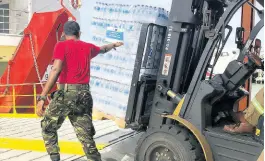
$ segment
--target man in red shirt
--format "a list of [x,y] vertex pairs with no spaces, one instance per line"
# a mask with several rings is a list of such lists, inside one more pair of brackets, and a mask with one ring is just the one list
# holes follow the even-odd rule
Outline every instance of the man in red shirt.
[[[92,114],[93,100],[89,89],[90,73],[90,60],[100,53],[105,53],[123,45],[123,43],[115,43],[99,47],[79,40],[80,34],[80,28],[77,22],[69,21],[64,25],[64,33],[65,40],[56,44],[54,51],[53,59],[54,63],[47,82],[39,98],[38,97],[37,112],[38,116],[44,116],[41,122],[42,132],[43,137],[47,151],[50,156],[52,161],[59,161],[60,159],[57,131],[61,126],[67,116],[73,126],[79,140],[82,143],[83,149],[89,161],[101,161],[101,157],[96,147],[93,137],[95,133],[94,127],[92,121]],[[43,103],[46,101],[47,95],[55,84],[59,77],[59,90],[52,94],[52,100],[46,110]]]

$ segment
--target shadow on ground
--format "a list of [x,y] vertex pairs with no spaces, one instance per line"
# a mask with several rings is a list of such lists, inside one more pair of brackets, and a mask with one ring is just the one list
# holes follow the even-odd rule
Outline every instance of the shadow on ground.
[[118,160],[110,158],[107,158],[103,160],[107,161],[118,161]]
[[[134,154],[137,143],[141,135],[142,134],[137,134],[137,135],[131,138],[130,138],[118,143],[118,144],[108,147],[107,150],[101,152],[102,160],[103,161],[134,161],[134,158],[135,154]],[[86,161],[86,159],[85,157],[73,161]]]

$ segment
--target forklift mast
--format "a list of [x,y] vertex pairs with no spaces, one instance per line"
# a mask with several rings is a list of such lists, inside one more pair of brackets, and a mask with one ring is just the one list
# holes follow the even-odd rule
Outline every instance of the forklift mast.
[[[179,99],[186,93],[206,43],[214,31],[215,26],[219,20],[224,11],[225,4],[223,1],[215,0],[173,0],[169,18],[169,24],[165,27],[152,24],[144,24],[142,28],[137,54],[130,94],[126,117],[126,123],[132,128],[140,128],[140,126],[152,126],[161,125],[163,122],[162,114],[171,114],[176,106],[176,102],[172,101],[172,98],[169,97],[164,93],[170,89],[175,93],[179,94]],[[157,70],[156,74],[152,75],[148,74],[140,75],[141,69],[150,70],[150,62],[154,65],[151,70]],[[158,88],[161,90],[154,90]]]
[[[260,154],[263,148],[263,134],[256,137],[249,136],[231,135],[226,133],[222,130],[225,124],[234,124],[236,121],[232,118],[232,114],[237,105],[238,101],[249,94],[245,89],[241,88],[253,73],[257,69],[263,68],[262,60],[250,50],[251,46],[257,35],[264,25],[264,13],[256,8],[249,0],[173,0],[168,24],[166,27],[153,24],[144,24],[141,31],[140,40],[137,53],[126,116],[127,127],[136,130],[146,130],[137,143],[135,160],[139,161],[146,160],[184,160],[231,161],[242,160],[255,161]],[[244,42],[242,37],[244,29],[237,28],[236,42],[240,50],[238,59],[230,62],[222,74],[216,74],[212,77],[215,65],[220,55],[232,32],[233,27],[228,25],[234,15],[245,4],[249,5],[258,12],[261,19],[251,31],[248,39]],[[209,79],[206,79],[206,73],[210,69],[211,73]],[[244,57],[248,57],[248,61],[244,62]],[[214,62],[211,61],[214,56]]]
[[[177,0],[178,1],[173,1],[170,16],[170,21],[167,28],[166,39],[159,72],[157,76],[157,89],[154,98],[151,116],[149,126],[153,127],[158,126],[164,123],[165,119],[160,116],[165,115],[172,114],[175,109],[176,105],[187,91],[191,81],[205,45],[210,37],[211,33],[223,12],[223,3],[220,1],[197,1],[189,0],[185,1]],[[178,95],[178,102],[174,101],[165,93],[169,90],[171,90]]]

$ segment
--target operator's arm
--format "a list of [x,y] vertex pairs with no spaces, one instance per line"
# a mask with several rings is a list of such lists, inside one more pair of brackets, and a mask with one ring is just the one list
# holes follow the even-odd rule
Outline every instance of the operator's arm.
[[47,96],[47,95],[49,92],[53,87],[56,82],[57,81],[61,71],[62,71],[63,63],[63,61],[58,59],[56,59],[53,64],[53,68],[52,68],[46,84],[41,94],[41,96]]

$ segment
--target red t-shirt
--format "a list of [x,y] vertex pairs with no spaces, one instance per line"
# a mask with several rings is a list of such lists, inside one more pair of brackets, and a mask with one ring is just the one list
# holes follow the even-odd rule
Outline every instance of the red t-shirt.
[[54,51],[53,60],[58,59],[62,61],[63,61],[63,68],[59,77],[59,83],[62,84],[88,84],[90,80],[90,63],[91,59],[98,55],[100,51],[100,48],[92,44],[77,40],[68,40],[66,41],[60,42],[56,44]]

